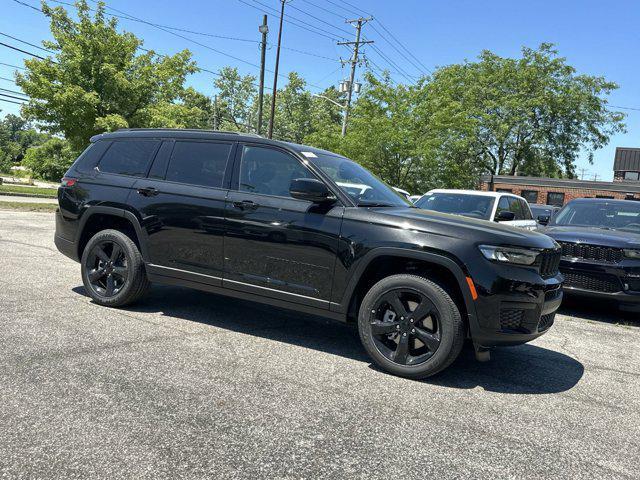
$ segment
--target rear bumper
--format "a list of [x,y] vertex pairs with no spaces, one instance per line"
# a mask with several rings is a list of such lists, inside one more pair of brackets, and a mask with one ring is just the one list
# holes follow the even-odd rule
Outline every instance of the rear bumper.
[[79,263],[77,244],[74,242],[66,239],[56,234],[54,237],[54,242],[58,250],[66,256]]

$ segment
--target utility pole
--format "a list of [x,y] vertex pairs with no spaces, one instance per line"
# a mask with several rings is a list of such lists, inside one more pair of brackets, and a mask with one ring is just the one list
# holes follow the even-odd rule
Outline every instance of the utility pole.
[[364,18],[361,17],[353,20],[346,20],[346,23],[355,24],[356,32],[356,37],[354,42],[338,42],[338,45],[353,45],[353,55],[351,60],[342,63],[351,63],[351,68],[350,77],[348,85],[347,98],[346,105],[344,111],[342,130],[342,136],[346,136],[347,125],[351,103],[355,76],[356,67],[359,62],[359,57],[358,57],[360,45],[365,44],[373,43],[373,41],[360,41],[361,33],[361,29],[363,25],[372,19],[372,17]]
[[213,122],[213,126],[214,130],[218,130],[219,126],[218,121],[218,97],[216,94],[214,97],[214,107]]
[[580,175],[580,180],[584,180],[585,174],[588,170],[585,168],[581,168],[579,169]]
[[259,31],[262,35],[261,48],[261,59],[260,70],[259,87],[258,110],[257,133],[260,136],[262,127],[263,107],[264,80],[265,70],[265,56],[266,52],[268,28],[267,21],[267,16],[266,13],[263,17],[263,23],[259,27]]
[[275,107],[276,98],[277,92],[277,85],[279,64],[281,44],[281,40],[283,25],[283,20],[284,14],[285,4],[287,0],[281,0],[281,9],[279,25],[278,41],[277,44],[276,58],[272,96],[269,125],[268,132],[268,138],[271,139],[273,134],[274,123]]

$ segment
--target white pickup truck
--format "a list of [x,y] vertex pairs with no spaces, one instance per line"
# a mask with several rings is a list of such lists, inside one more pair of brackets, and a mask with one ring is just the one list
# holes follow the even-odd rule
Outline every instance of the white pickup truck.
[[507,192],[491,192],[467,190],[443,189],[436,189],[428,192],[415,202],[416,206],[423,209],[432,210],[444,213],[456,214],[505,224],[530,230],[535,230],[537,226],[527,201],[521,197]]

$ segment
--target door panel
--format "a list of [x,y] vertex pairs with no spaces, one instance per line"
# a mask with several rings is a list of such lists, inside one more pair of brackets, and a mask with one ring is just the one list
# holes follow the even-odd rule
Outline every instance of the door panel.
[[[137,209],[141,224],[147,236],[149,263],[169,269],[168,274],[179,276],[181,271],[209,276],[212,283],[221,283],[224,262],[223,247],[225,202],[228,190],[223,188],[225,169],[233,150],[233,144],[218,142],[176,141],[174,149],[162,148],[160,152],[171,156],[166,169],[167,173],[175,182],[157,178],[140,179],[135,184],[130,199],[131,204]],[[185,174],[189,181],[198,181],[204,185],[183,184],[178,182]],[[156,162],[167,163],[165,158],[157,158],[150,170],[159,176],[158,169],[154,169]],[[200,175],[193,175],[195,170]]]
[[[245,162],[244,173],[240,168],[239,183],[243,191],[230,190],[226,204],[225,268],[224,286],[297,302],[328,308],[343,210],[343,206],[323,207],[282,195],[292,177],[313,176],[296,158],[286,153],[261,147],[251,150],[252,159],[248,159],[245,145],[240,163]],[[247,162],[256,160],[253,171],[248,173]],[[271,169],[270,174],[255,170],[257,168]],[[258,191],[276,192],[280,195],[263,194]]]

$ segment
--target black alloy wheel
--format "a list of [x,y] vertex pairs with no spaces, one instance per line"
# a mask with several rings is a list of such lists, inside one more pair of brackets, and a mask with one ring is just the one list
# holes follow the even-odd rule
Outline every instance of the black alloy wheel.
[[380,296],[370,314],[370,326],[375,346],[381,354],[396,364],[411,366],[420,364],[432,357],[439,347],[441,342],[441,332],[440,313],[432,301],[425,295],[413,289],[399,288],[391,290]]
[[101,297],[113,297],[117,295],[126,284],[129,274],[127,261],[122,246],[115,241],[111,240],[106,240],[93,245],[86,258],[85,267],[87,270],[87,277],[92,289]]

